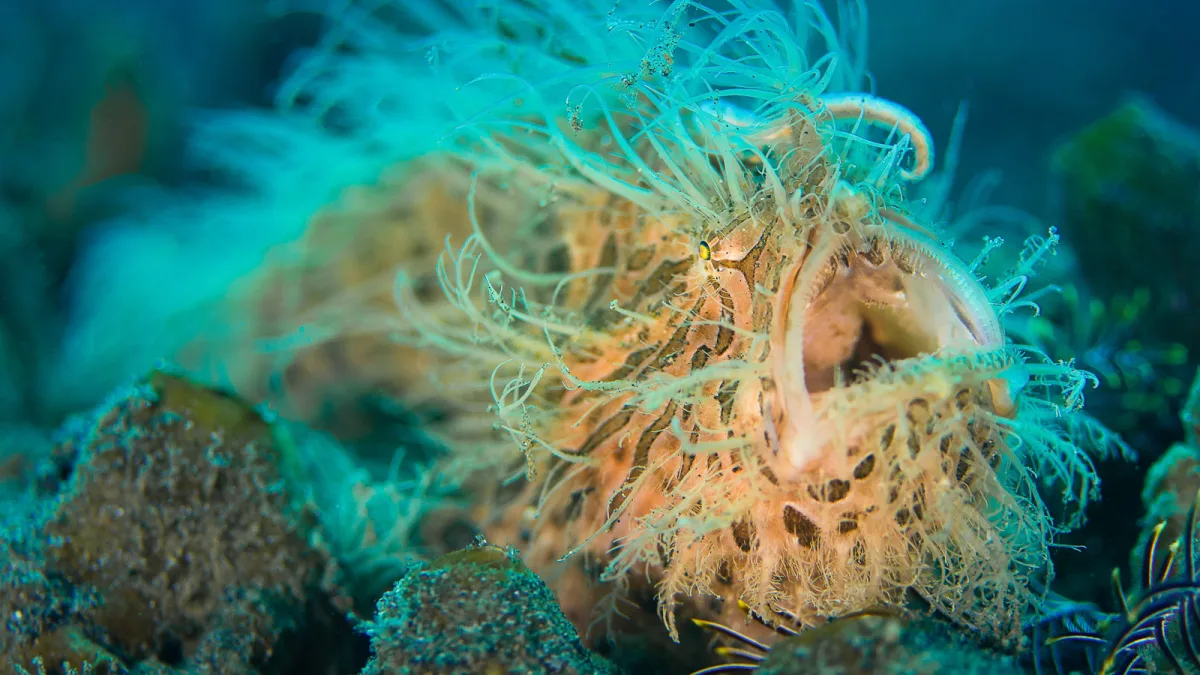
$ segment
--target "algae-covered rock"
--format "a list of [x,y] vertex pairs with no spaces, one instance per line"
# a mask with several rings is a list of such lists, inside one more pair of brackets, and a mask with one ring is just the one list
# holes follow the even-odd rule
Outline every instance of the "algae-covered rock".
[[[125,672],[123,664],[104,648],[87,637],[82,628],[81,613],[94,606],[97,599],[89,594],[78,592],[63,581],[46,574],[38,551],[29,549],[20,541],[0,541],[0,623],[0,674],[6,675],[22,673],[22,667],[36,673],[36,664],[40,661],[52,665],[44,671],[50,674],[59,673],[63,666],[80,670],[86,665],[94,675],[115,675]],[[5,540],[13,534],[5,531]]]
[[95,587],[105,599],[91,618],[123,652],[137,658],[164,656],[170,660],[190,658],[212,625],[228,612],[245,612],[272,617],[260,623],[257,641],[243,653],[245,660],[260,663],[270,657],[279,633],[288,627],[323,574],[328,560],[309,544],[312,525],[292,499],[280,471],[281,456],[268,424],[245,402],[158,372],[147,383],[103,413],[70,444],[77,446],[78,458],[74,476],[46,532],[54,542],[47,554],[50,569],[77,585]]
[[557,673],[580,675],[615,674],[617,670],[582,645],[572,624],[565,618],[549,588],[510,551],[489,544],[464,548],[412,569],[380,600],[376,617],[369,626],[374,656],[363,675],[452,674],[504,675],[522,673]]
[[276,441],[271,423],[245,401],[162,372],[116,393],[94,413],[76,418],[65,427],[55,453],[63,485],[26,524],[6,530],[0,544],[9,571],[0,579],[0,608],[10,620],[0,625],[0,675],[25,671],[58,675],[87,666],[95,673],[179,673],[189,675],[256,675],[285,669],[297,649],[284,638],[300,634],[320,608],[327,608],[335,568],[316,534],[315,521],[291,480],[287,450]]

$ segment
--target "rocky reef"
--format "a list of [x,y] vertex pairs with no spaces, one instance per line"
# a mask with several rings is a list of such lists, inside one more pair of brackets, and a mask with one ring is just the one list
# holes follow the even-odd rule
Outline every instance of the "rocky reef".
[[287,672],[288,664],[303,653],[294,640],[338,619],[332,604],[338,596],[337,567],[325,549],[288,466],[287,450],[273,438],[272,427],[255,409],[240,399],[195,385],[178,376],[160,372],[112,395],[105,406],[69,422],[22,504],[9,505],[3,546],[13,563],[5,575],[0,600],[7,621],[0,625],[0,647],[7,669],[30,668],[39,660],[51,675],[88,664],[96,672],[266,673]]

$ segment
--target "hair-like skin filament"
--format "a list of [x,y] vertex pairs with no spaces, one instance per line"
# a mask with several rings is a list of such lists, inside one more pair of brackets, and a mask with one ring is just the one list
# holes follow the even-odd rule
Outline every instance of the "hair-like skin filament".
[[[843,93],[839,94],[825,94],[816,98],[815,110],[807,110],[819,116],[828,116],[834,120],[864,122],[869,125],[899,133],[908,139],[914,154],[913,168],[900,169],[900,177],[909,182],[921,181],[933,171],[935,154],[933,136],[921,119],[914,113],[898,103],[865,93]],[[720,107],[708,106],[705,111],[732,125],[745,128],[761,127],[763,122],[751,113],[729,104]],[[751,137],[759,145],[769,145],[785,140],[791,133],[790,125],[775,125],[755,132]]]

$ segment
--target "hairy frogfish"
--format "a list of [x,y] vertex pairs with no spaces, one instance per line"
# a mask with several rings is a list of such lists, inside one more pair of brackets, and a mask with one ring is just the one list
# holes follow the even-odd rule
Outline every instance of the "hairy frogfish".
[[764,0],[646,2],[497,1],[461,13],[437,3],[406,3],[398,15],[349,2],[330,35],[282,88],[293,114],[311,116],[367,153],[395,149],[387,175],[354,189],[312,221],[303,246],[328,253],[325,261],[279,277],[277,287],[305,297],[299,310],[313,343],[299,351],[284,378],[299,388],[307,376],[335,380],[347,363],[410,403],[443,405],[449,411],[438,428],[450,449],[443,470],[471,489],[490,542],[518,546],[529,565],[548,579],[573,619],[586,624],[612,594],[649,589],[672,636],[680,608],[716,619],[742,617],[739,601],[763,617],[796,617],[804,626],[868,608],[905,605],[914,595],[959,623],[1001,640],[1017,637],[1022,613],[1038,601],[1030,583],[1047,575],[1049,544],[1061,527],[1042,498],[1051,489],[1078,507],[1096,494],[1092,461],[1076,441],[1087,422],[1076,417],[1087,375],[1007,339],[1000,317],[1021,305],[1026,279],[1054,237],[1030,242],[1007,273],[982,281],[981,261],[963,262],[938,238],[936,216],[915,194],[935,162],[931,135],[911,111],[862,91],[866,23],[861,2],[841,2],[836,21],[817,2],[797,0],[785,9]]

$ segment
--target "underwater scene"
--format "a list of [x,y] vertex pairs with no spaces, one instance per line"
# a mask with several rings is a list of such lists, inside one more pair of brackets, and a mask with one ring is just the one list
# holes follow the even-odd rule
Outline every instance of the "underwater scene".
[[1200,674],[1200,71],[1194,34],[1200,3],[1103,0],[1,0],[0,26],[0,675],[599,675]]

